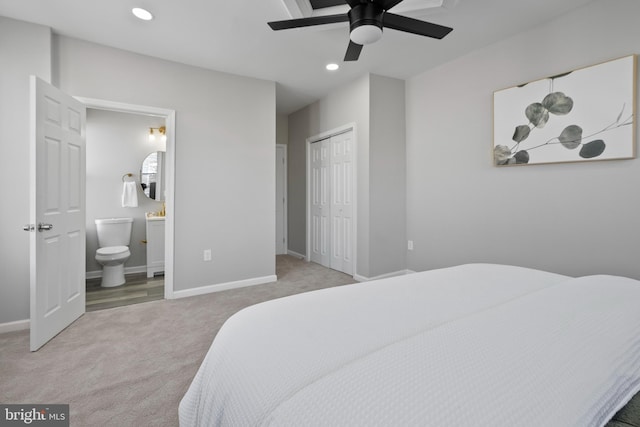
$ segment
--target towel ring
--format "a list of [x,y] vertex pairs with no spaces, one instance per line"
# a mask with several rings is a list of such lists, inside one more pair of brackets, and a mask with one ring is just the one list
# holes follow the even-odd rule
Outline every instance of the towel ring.
[[126,182],[125,178],[129,177],[133,177],[133,174],[131,173],[127,173],[122,176],[122,181],[125,182]]

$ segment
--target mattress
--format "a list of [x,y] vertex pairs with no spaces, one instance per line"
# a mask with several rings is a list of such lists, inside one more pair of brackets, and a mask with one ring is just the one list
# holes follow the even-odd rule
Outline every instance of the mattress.
[[179,408],[180,426],[325,425],[537,426],[546,425],[581,426],[603,426],[640,390],[640,281],[605,275],[576,278],[520,267],[486,264],[467,265],[306,293],[251,306],[233,315],[220,329]]

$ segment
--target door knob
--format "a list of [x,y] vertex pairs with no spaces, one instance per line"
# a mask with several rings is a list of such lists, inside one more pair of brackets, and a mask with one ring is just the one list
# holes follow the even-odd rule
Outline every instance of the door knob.
[[54,227],[52,226],[54,225],[50,224],[39,223],[38,226],[38,231],[40,232],[50,230]]
[[23,226],[23,230],[26,231],[33,231],[35,228],[36,227],[32,224],[27,224]]

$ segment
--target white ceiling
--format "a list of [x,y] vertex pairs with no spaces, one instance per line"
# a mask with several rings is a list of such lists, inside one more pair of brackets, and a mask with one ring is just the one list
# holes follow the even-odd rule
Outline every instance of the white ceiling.
[[[55,33],[182,63],[235,74],[277,81],[277,112],[288,114],[322,97],[330,91],[368,72],[398,78],[405,79],[473,50],[552,20],[557,16],[595,0],[441,0],[445,6],[425,9],[406,7],[422,0],[408,0],[391,11],[451,27],[455,30],[441,41],[390,30],[385,31],[382,40],[364,48],[358,62],[341,62],[348,43],[348,23],[273,32],[267,25],[267,21],[282,20],[291,18],[285,4],[300,0],[80,0],[0,0],[0,16],[51,26]],[[156,17],[150,22],[140,21],[131,14],[130,9],[137,6],[148,8]],[[325,71],[325,64],[336,61],[342,67],[336,72]],[[424,0],[424,4],[432,4],[435,0]]]

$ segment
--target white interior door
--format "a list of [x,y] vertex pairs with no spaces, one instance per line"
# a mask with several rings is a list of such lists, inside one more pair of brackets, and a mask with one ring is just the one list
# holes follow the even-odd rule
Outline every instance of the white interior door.
[[353,247],[355,222],[354,217],[354,134],[352,129],[319,141],[311,143],[309,147],[309,194],[310,224],[309,235],[311,256],[309,260],[353,276],[354,272]]
[[31,177],[30,218],[31,222],[30,245],[30,349],[34,352],[85,312],[85,181],[86,161],[85,138],[86,109],[83,104],[43,81],[31,76]]
[[352,243],[353,215],[353,130],[330,138],[331,166],[331,258],[331,268],[349,274],[353,274]]
[[277,144],[276,149],[276,232],[276,254],[287,254],[286,235],[286,146]]
[[330,267],[329,237],[330,229],[329,220],[330,214],[329,191],[330,180],[329,173],[330,164],[329,147],[329,140],[321,140],[310,145],[310,195],[311,227],[310,231],[311,235],[311,253],[310,260],[327,267]]

